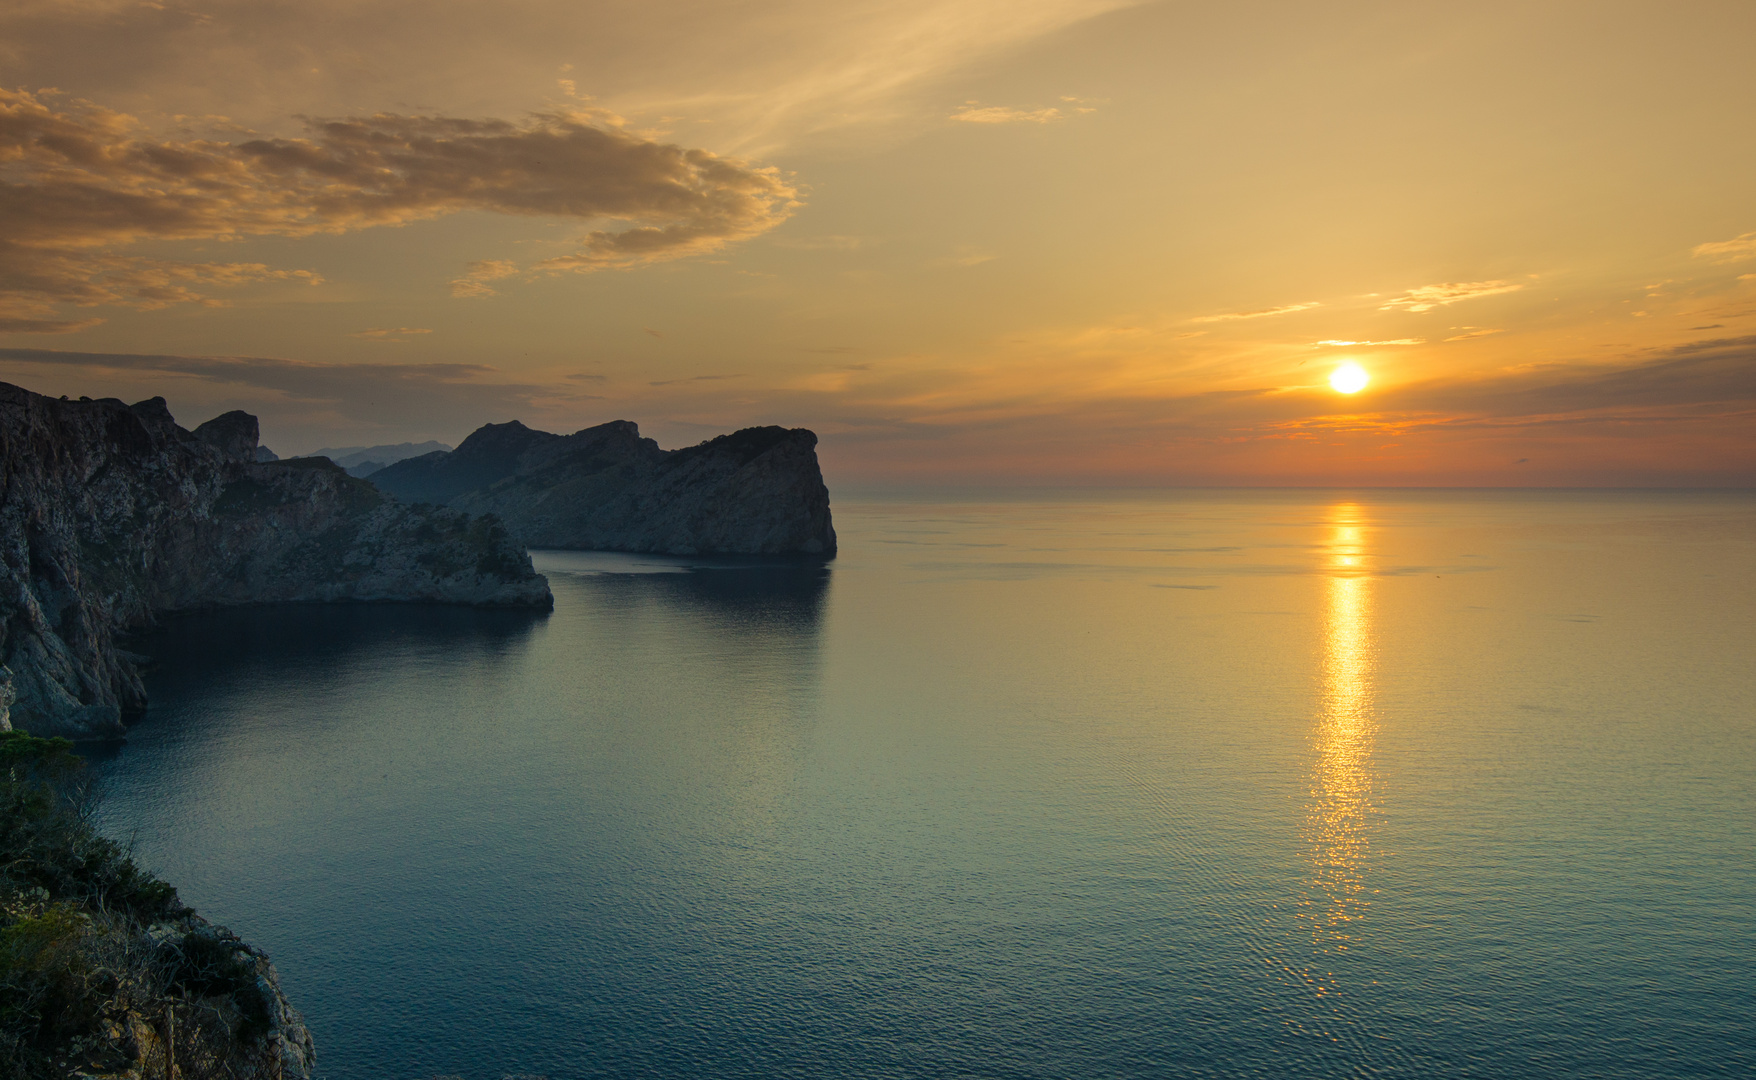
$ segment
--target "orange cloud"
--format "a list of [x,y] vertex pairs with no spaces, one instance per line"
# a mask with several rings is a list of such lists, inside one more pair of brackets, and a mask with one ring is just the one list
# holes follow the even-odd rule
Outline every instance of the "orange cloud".
[[1273,308],[1233,313],[1225,313],[1194,318],[1188,321],[1195,323],[1209,323],[1226,321],[1252,319],[1275,316],[1313,309],[1323,305],[1319,302],[1312,301]]
[[520,271],[516,263],[508,260],[484,260],[467,263],[465,276],[450,282],[453,297],[484,297],[497,295],[497,291],[485,283],[516,275]]
[[1692,251],[1693,256],[1711,258],[1719,262],[1740,261],[1747,258],[1756,257],[1756,232],[1748,232],[1730,240],[1698,244]]
[[[0,332],[76,329],[77,323],[58,314],[61,305],[123,304],[141,309],[208,299],[201,290],[272,278],[316,276],[253,264],[185,263],[112,254],[113,249],[146,240],[232,239],[260,235],[298,236],[408,223],[466,210],[621,222],[628,228],[595,230],[582,239],[579,253],[543,261],[532,269],[548,272],[626,267],[710,252],[778,225],[799,205],[796,190],[776,171],[641,137],[616,127],[607,113],[579,109],[538,114],[524,122],[390,115],[308,122],[306,138],[223,141],[143,138],[132,117],[87,104],[60,112],[26,91],[0,91]],[[492,292],[481,282],[517,272],[501,262],[476,263],[462,280],[464,296]]]
[[953,121],[991,125],[996,124],[1028,123],[1045,124],[1065,119],[1060,109],[1054,107],[1025,111],[1002,106],[980,106],[975,103],[968,103],[964,108],[949,117]]
[[430,334],[433,330],[424,328],[398,327],[396,328],[371,328],[353,333],[351,336],[368,340],[395,342],[406,341],[409,336]]
[[1436,284],[1415,288],[1383,305],[1380,310],[1400,309],[1415,313],[1428,311],[1438,307],[1487,296],[1508,293],[1522,289],[1522,284],[1495,280],[1481,282]]

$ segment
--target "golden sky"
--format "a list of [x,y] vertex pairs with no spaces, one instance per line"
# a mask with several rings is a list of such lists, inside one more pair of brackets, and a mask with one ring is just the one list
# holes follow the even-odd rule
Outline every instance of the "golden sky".
[[[1756,485],[1756,5],[1749,2],[1131,3],[1124,0],[296,0],[9,0],[0,24],[0,378],[48,394],[165,398],[188,426],[231,407],[257,412],[276,451],[462,436],[480,424],[514,419],[559,432],[625,417],[670,447],[757,422],[815,428],[832,487],[839,482]],[[1351,362],[1371,376],[1358,394],[1336,393],[1329,374]]]

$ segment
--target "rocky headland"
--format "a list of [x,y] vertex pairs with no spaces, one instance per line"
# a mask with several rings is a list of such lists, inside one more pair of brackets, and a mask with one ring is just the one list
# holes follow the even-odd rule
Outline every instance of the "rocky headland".
[[836,540],[813,431],[772,426],[745,429],[683,449],[667,452],[629,421],[615,421],[566,435],[537,431],[516,422],[483,426],[453,450],[409,458],[372,473],[370,482],[404,502],[440,504],[472,514],[495,514],[527,546],[676,554],[789,554],[826,557],[835,554]]
[[500,522],[456,509],[400,502],[323,458],[258,461],[258,421],[245,412],[226,413],[190,431],[178,426],[161,397],[129,405],[114,399],[52,399],[0,382],[0,665],[0,698],[11,695],[10,724],[40,735],[98,738],[121,734],[121,716],[145,706],[145,693],[131,657],[115,645],[117,634],[150,624],[155,614],[212,606],[275,602],[400,601],[546,608],[553,605],[546,579],[534,572],[528,554]]

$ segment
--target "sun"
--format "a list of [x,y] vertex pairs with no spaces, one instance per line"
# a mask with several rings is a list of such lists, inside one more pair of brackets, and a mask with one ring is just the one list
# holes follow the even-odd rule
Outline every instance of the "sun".
[[1343,394],[1354,394],[1363,389],[1370,381],[1370,375],[1357,364],[1347,363],[1338,368],[1330,375],[1329,382],[1333,389]]

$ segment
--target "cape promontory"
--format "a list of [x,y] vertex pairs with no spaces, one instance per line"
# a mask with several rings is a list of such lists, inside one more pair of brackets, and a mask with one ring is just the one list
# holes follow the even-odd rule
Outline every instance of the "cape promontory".
[[815,451],[817,437],[812,431],[774,426],[748,428],[679,450],[665,451],[628,421],[614,421],[563,436],[531,429],[516,421],[480,427],[454,450],[409,458],[372,473],[371,482],[401,500],[442,504],[473,513],[493,513],[528,546],[678,554],[786,554],[830,556],[837,550],[827,491]]
[[534,572],[528,555],[500,522],[458,510],[398,502],[324,458],[258,462],[258,421],[245,412],[230,412],[188,431],[176,423],[161,397],[129,405],[114,399],[52,399],[0,382],[0,661],[12,674],[11,723],[37,734],[89,738],[120,734],[120,716],[145,705],[139,674],[115,643],[116,633],[149,623],[154,614],[209,606],[294,601],[414,601],[545,608],[553,605],[546,579]]

